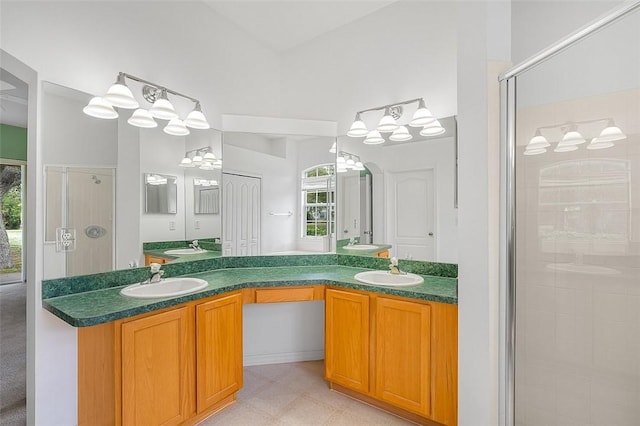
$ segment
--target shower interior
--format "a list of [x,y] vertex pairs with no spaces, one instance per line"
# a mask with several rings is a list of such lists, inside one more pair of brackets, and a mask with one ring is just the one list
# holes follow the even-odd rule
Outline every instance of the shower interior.
[[[507,377],[506,384],[507,424],[530,426],[546,424],[631,426],[640,424],[640,165],[640,2],[634,8],[628,6],[628,13],[555,54],[538,61],[506,78],[506,115],[515,143],[513,150],[515,183],[506,214],[515,218],[513,262],[506,273],[512,278],[506,292],[514,304],[508,304],[506,324],[516,324],[505,332],[516,337],[507,346]],[[567,133],[577,131],[582,136],[571,139]],[[542,136],[547,140],[534,142],[534,136]]]
[[110,168],[55,166],[46,166],[45,171],[46,202],[45,227],[45,278],[70,276],[110,271],[114,268],[115,248],[114,223],[115,194],[114,189],[115,169]]

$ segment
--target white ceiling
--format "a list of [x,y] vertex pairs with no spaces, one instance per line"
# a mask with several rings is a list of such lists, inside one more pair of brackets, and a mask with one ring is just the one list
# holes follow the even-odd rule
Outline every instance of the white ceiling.
[[278,52],[282,52],[305,43],[323,34],[361,18],[397,1],[393,0],[378,1],[362,0],[339,1],[331,0],[277,1],[268,0],[255,1],[202,0],[215,11],[244,30],[266,46]]

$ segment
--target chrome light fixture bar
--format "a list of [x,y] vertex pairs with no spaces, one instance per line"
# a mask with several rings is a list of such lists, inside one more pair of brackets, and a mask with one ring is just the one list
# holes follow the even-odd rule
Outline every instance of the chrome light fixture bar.
[[609,118],[603,119],[598,119],[564,123],[545,126],[537,128],[534,135],[528,143],[523,154],[528,156],[544,154],[551,145],[547,138],[543,134],[543,129],[549,136],[553,133],[558,137],[558,130],[562,136],[553,150],[558,153],[575,151],[579,149],[578,145],[584,144],[587,140],[584,135],[579,131],[582,126],[582,132],[586,132],[588,125],[601,122],[606,122],[606,127],[603,128],[597,136],[593,137],[586,148],[590,150],[595,150],[609,148],[615,146],[614,141],[622,140],[627,138],[620,128],[616,126],[613,119]]
[[[120,71],[115,82],[103,97],[94,97],[83,110],[86,114],[96,118],[113,119],[118,117],[118,112],[113,108],[136,109],[127,122],[131,125],[143,128],[152,128],[158,125],[155,119],[170,121],[163,129],[165,133],[178,136],[184,136],[190,133],[188,128],[205,130],[211,128],[202,111],[200,101],[197,99],[133,75]],[[168,98],[167,94],[182,97],[195,103],[194,107],[183,122],[178,116],[173,105]],[[126,82],[126,78],[143,84],[142,97],[153,105],[148,109],[139,108],[139,104]]]
[[[423,127],[420,133],[423,136],[435,136],[443,134],[446,130],[442,126],[427,107],[423,98],[418,98],[396,103],[362,110],[357,112],[354,120],[346,136],[355,137],[365,137],[362,143],[369,144],[383,144],[385,140],[381,133],[392,133],[389,139],[393,141],[406,141],[411,139],[412,137],[405,125],[398,124],[398,120],[402,117],[406,105],[414,103],[418,103],[418,107],[407,125],[413,127]],[[373,111],[384,111],[383,116],[375,129],[369,131],[361,117],[363,113],[371,112]]]
[[343,173],[347,172],[351,170],[357,171],[361,171],[366,170],[359,156],[345,151],[339,151],[336,163],[337,164],[336,171],[338,173]]
[[192,150],[186,152],[184,157],[179,164],[180,167],[189,168],[198,167],[202,170],[214,170],[222,168],[222,159],[215,156],[210,147],[203,147]]

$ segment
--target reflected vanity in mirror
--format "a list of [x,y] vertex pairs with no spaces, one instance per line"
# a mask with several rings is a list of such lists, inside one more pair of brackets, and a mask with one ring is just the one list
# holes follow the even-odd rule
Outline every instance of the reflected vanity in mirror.
[[[221,205],[220,188],[199,199],[208,205],[196,204],[194,180],[221,183],[222,138],[219,129],[193,130],[186,136],[167,135],[162,128],[166,122],[159,120],[157,128],[149,129],[134,127],[127,122],[130,115],[123,109],[117,119],[99,119],[83,114],[83,109],[92,98],[90,94],[43,81],[42,110],[42,161],[44,165],[46,224],[44,251],[44,275],[46,279],[124,269],[144,262],[143,243],[159,243],[158,255],[171,248],[186,248],[191,241],[199,239],[209,256],[220,255],[219,242],[221,235],[221,210],[214,207]],[[144,178],[150,175],[173,176],[170,192],[162,193]],[[190,167],[180,167],[186,155],[193,157],[196,149],[204,156],[211,153],[204,163]],[[216,156],[216,162],[209,161],[212,154]],[[72,200],[80,200],[77,209]]]
[[145,199],[145,213],[164,214],[177,214],[177,177],[175,176],[152,173],[144,173]]
[[224,216],[222,248],[224,256],[318,254],[335,251],[335,154],[331,151],[336,141],[336,137],[266,133],[230,132],[224,131],[223,197],[222,208]]
[[[192,129],[189,135],[183,136],[168,135],[159,127],[152,129],[140,129],[140,166],[144,172],[161,170],[165,173],[176,176],[176,186],[177,212],[174,216],[160,215],[143,215],[141,219],[141,233],[145,256],[145,264],[151,261],[162,263],[183,258],[194,259],[193,255],[212,257],[220,256],[219,242],[221,235],[221,203],[220,188],[222,161],[221,131],[215,129],[199,130]],[[179,249],[188,249],[194,240],[207,252],[193,253]]]
[[420,136],[421,128],[407,127],[411,136],[404,141],[390,140],[389,133],[383,133],[384,142],[364,143],[364,137],[339,136],[337,146],[338,233],[337,240],[338,254],[361,255],[455,263],[457,259],[456,158],[456,124],[455,117],[439,119],[446,133],[434,136]]

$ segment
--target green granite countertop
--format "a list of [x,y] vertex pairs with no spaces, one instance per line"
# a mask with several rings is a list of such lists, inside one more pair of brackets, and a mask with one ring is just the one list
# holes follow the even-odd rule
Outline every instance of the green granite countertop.
[[159,257],[163,257],[169,259],[173,259],[169,262],[174,263],[180,263],[182,262],[199,260],[215,258],[222,256],[222,252],[215,250],[208,250],[202,253],[185,255],[167,254],[164,252],[172,249],[153,249],[151,250],[144,250],[144,254],[147,254]]
[[457,279],[434,276],[423,276],[425,282],[418,286],[401,288],[366,285],[357,281],[353,278],[355,274],[369,269],[332,265],[326,266],[299,266],[222,269],[187,275],[207,280],[208,286],[201,291],[178,297],[150,299],[139,299],[122,296],[119,292],[124,286],[91,291],[44,299],[43,307],[74,327],[91,326],[116,320],[243,288],[325,284],[377,293],[394,295],[417,299],[453,304],[457,304]]

